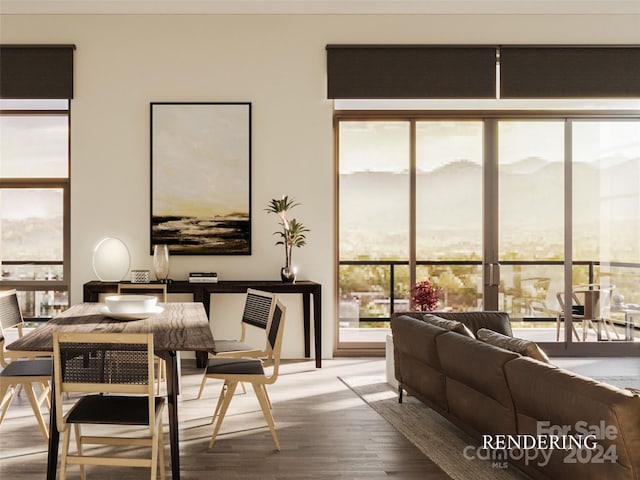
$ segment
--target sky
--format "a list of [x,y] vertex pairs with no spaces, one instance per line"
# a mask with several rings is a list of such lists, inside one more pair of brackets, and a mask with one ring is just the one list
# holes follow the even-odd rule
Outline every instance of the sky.
[[[361,122],[340,122],[340,173],[345,174],[361,171],[406,172],[409,167],[409,121]],[[432,171],[456,160],[467,160],[482,164],[482,121],[433,121],[417,122],[416,131],[417,166],[419,171]],[[563,120],[527,121],[509,120],[499,122],[500,151],[499,156],[501,165],[509,164],[531,157],[536,157],[551,161],[562,161],[564,153],[564,124]],[[640,122],[626,121],[596,122],[576,121],[574,127],[574,161],[593,162],[603,158],[640,158]]]
[[249,118],[250,112],[248,104],[234,105],[211,104],[191,105],[157,105],[153,107],[152,141],[153,197],[153,215],[184,215],[209,217],[249,211],[249,160],[250,131]]

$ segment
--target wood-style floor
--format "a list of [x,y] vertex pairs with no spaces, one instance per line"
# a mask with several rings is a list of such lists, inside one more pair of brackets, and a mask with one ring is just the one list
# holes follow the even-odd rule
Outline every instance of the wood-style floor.
[[[213,427],[209,422],[221,384],[210,380],[200,401],[195,399],[201,378],[192,361],[183,361],[182,394],[179,406],[181,469],[183,479],[258,480],[294,479],[299,480],[318,479],[373,480],[387,478],[402,480],[445,480],[450,478],[340,381],[339,376],[384,374],[384,359],[336,359],[323,361],[323,369],[316,370],[311,361],[290,361],[283,365],[279,379],[269,390],[282,451],[276,453],[270,433],[264,421],[257,401],[249,385],[247,394],[236,394],[214,447],[207,449]],[[44,478],[47,446],[40,433],[25,396],[15,399],[0,429],[0,479],[5,480],[31,480]],[[148,478],[148,470],[132,468],[88,467],[88,480]],[[68,471],[68,479],[79,479],[79,468],[71,466]],[[166,465],[167,478],[171,478],[170,468]],[[167,463],[170,449],[165,448]]]

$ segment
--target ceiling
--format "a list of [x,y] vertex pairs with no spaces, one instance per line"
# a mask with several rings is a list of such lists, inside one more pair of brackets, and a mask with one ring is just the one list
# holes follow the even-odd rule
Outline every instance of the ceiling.
[[554,15],[571,14],[601,15],[606,14],[640,14],[640,0],[385,0],[182,0],[0,0],[0,14],[7,14],[550,14]]

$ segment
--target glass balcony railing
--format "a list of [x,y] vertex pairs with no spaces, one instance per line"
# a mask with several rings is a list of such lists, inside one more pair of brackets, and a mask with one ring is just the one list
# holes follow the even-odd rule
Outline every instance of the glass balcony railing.
[[[394,312],[410,310],[409,261],[391,260],[378,261],[366,260],[339,261],[340,311],[340,327],[388,327],[388,321]],[[498,301],[499,309],[507,312],[514,322],[533,325],[556,320],[556,315],[561,309],[557,299],[557,294],[564,291],[564,261],[502,261],[501,266],[501,276]],[[416,265],[417,281],[428,279],[441,288],[439,310],[462,311],[483,310],[483,273],[481,261],[417,261]],[[614,294],[627,304],[640,304],[640,263],[584,261],[575,261],[573,265],[574,285],[602,282],[616,286]]]

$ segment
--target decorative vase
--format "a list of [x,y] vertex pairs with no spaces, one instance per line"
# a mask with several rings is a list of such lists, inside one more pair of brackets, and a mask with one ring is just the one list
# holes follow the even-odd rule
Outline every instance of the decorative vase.
[[282,281],[288,283],[294,283],[296,278],[296,275],[294,269],[290,267],[286,266],[284,266],[283,268],[282,266],[280,273]]
[[169,267],[169,250],[167,244],[154,245],[153,264],[154,272],[157,279],[159,281],[162,283],[168,283]]

